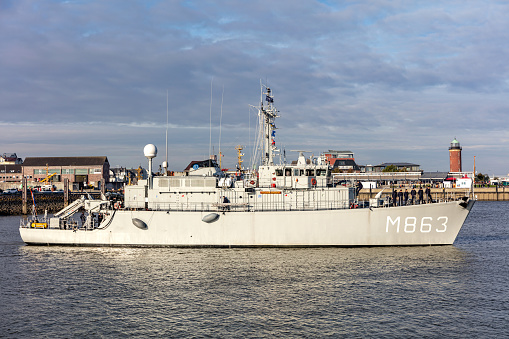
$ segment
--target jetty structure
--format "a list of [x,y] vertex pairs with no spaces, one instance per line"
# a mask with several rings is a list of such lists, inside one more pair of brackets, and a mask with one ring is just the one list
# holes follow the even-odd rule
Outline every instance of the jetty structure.
[[[154,176],[151,171],[153,158],[157,156],[157,147],[151,144],[145,146],[144,152],[149,164],[149,177],[125,188],[124,205],[113,203],[105,198],[95,200],[84,196],[45,220],[36,216],[20,225],[19,231],[24,242],[30,245],[134,246],[169,246],[186,247],[217,246],[221,247],[352,246],[448,245],[453,243],[475,202],[474,198],[466,195],[455,201],[439,201],[434,203],[415,205],[399,205],[378,195],[362,205],[358,200],[356,187],[333,186],[330,166],[319,157],[308,162],[301,151],[295,164],[276,163],[274,155],[277,151],[275,141],[276,123],[279,113],[274,104],[274,96],[270,88],[262,87],[260,105],[258,109],[261,156],[261,162],[256,170],[239,172],[234,177],[225,177],[215,160],[209,159],[192,163],[186,176]],[[74,217],[84,211],[81,221]]]

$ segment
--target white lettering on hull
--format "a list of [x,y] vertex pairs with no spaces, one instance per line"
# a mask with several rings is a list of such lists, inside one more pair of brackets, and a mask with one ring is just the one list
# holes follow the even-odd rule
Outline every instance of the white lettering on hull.
[[[418,218],[414,217],[406,217],[404,221],[403,228],[404,233],[413,233],[417,232],[424,233],[429,233],[433,231],[441,233],[446,232],[447,228],[448,216],[439,216],[435,220],[431,217],[422,217],[418,223]],[[401,219],[400,215],[393,220],[391,216],[387,216],[386,225],[386,233],[389,233],[391,231],[400,232]]]

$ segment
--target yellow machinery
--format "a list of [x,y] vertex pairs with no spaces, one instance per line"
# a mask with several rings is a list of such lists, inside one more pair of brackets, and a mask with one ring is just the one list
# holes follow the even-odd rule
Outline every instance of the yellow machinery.
[[30,222],[30,227],[33,228],[42,228],[47,229],[48,227],[48,226],[47,222],[38,222],[37,220]]
[[48,175],[46,175],[48,176],[40,181],[41,183],[44,182],[50,181],[49,180],[50,178],[57,174],[58,173],[53,173]]
[[242,162],[243,162],[242,158],[244,155],[244,154],[240,152],[244,149],[243,148],[241,145],[239,145],[234,148],[237,150],[238,160],[238,170],[241,171],[242,171]]

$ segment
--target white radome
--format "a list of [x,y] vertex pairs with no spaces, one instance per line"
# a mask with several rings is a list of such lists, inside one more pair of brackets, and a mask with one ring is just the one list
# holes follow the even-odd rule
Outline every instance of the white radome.
[[157,148],[155,145],[151,144],[147,144],[144,148],[144,156],[149,159],[155,158],[157,155]]

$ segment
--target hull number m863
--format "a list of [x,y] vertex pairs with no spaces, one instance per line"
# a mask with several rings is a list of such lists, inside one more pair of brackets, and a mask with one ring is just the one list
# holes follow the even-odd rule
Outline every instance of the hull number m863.
[[386,227],[386,232],[395,231],[399,233],[401,228],[403,232],[407,233],[422,232],[420,233],[439,232],[446,232],[447,228],[448,216],[440,216],[435,219],[431,217],[424,217],[420,218],[414,217],[406,217],[403,222],[402,219],[399,215],[396,219],[392,219],[391,216],[387,216]]

